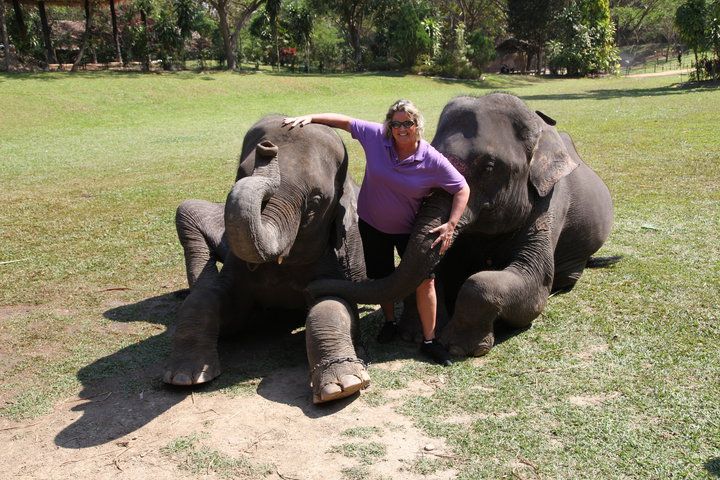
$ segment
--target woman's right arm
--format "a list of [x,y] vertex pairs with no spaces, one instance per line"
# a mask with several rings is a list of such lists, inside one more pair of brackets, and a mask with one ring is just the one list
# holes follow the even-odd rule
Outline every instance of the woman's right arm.
[[330,113],[322,113],[320,114],[313,114],[294,117],[288,117],[283,120],[282,126],[287,126],[291,129],[297,126],[302,127],[307,124],[314,123],[326,125],[334,128],[338,128],[350,132],[351,123],[354,119],[353,118],[342,114]]

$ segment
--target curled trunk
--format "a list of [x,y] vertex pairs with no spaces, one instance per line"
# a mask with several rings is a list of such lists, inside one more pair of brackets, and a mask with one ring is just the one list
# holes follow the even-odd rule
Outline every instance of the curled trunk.
[[242,260],[252,263],[264,263],[277,260],[281,262],[283,257],[287,255],[299,225],[299,215],[285,216],[280,213],[288,210],[277,207],[278,200],[276,196],[280,183],[280,176],[277,157],[277,147],[270,142],[266,141],[256,146],[255,167],[253,175],[237,180],[227,198],[225,209],[225,218],[226,234],[231,251]]
[[[442,257],[439,252],[440,246],[430,247],[438,235],[429,231],[447,221],[452,203],[452,196],[443,191],[436,191],[424,203],[419,212],[404,255],[401,262],[392,274],[382,279],[372,280],[355,283],[341,280],[321,280],[313,282],[308,286],[309,293],[316,298],[328,295],[336,295],[352,302],[374,304],[392,302],[402,299],[413,293],[419,284],[430,275],[433,270],[439,263]],[[470,211],[466,209],[455,230],[455,237],[471,222]]]

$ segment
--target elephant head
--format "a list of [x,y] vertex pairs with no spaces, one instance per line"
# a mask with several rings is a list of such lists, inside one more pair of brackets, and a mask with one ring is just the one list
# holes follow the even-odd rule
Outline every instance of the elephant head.
[[282,116],[268,116],[256,123],[245,136],[235,183],[228,196],[225,206],[225,229],[230,250],[238,258],[252,264],[275,262],[290,265],[310,264],[320,258],[326,248],[338,216],[343,214],[338,205],[343,195],[352,197],[352,186],[347,183],[347,155],[341,138],[328,127],[313,125],[291,130],[281,128]]
[[[447,157],[466,178],[471,190],[468,204],[456,229],[456,236],[466,231],[489,237],[510,233],[525,225],[538,205],[549,202],[553,188],[559,180],[573,171],[577,166],[568,153],[556,129],[543,117],[532,111],[519,98],[507,94],[496,93],[481,97],[461,96],[450,101],[443,110],[432,145]],[[430,249],[435,235],[428,232],[449,218],[451,196],[441,191],[434,191],[422,204],[403,259],[393,274],[383,279],[358,283],[324,280],[311,283],[308,289],[312,295],[333,294],[362,303],[376,303],[396,301],[410,294],[430,273],[440,261],[439,246]]]

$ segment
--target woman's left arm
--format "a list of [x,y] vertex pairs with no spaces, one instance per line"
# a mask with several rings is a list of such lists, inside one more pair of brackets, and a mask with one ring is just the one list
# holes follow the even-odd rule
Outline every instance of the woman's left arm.
[[443,254],[451,245],[455,228],[461,217],[469,200],[470,189],[466,182],[462,189],[454,194],[449,220],[447,222],[432,230],[431,233],[439,232],[439,236],[430,247],[434,248],[437,244],[441,244],[440,253]]

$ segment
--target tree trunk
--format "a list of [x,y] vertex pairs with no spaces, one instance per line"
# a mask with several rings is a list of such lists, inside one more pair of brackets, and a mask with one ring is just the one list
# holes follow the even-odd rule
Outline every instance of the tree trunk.
[[9,38],[6,26],[5,11],[5,5],[4,1],[0,0],[0,39],[2,41],[4,48],[4,60],[3,62],[5,71],[10,71],[12,63],[11,60],[11,56]]
[[228,70],[235,70],[237,66],[233,46],[234,42],[231,38],[229,26],[228,22],[227,5],[225,1],[218,2],[216,7],[218,14],[220,31],[223,42],[224,52]]
[[48,64],[53,64],[57,63],[57,61],[51,39],[51,30],[48,21],[45,6],[45,2],[42,0],[37,2],[42,28],[43,37],[46,53],[46,60]]
[[150,72],[150,37],[149,26],[148,22],[147,15],[144,9],[140,9],[141,20],[144,27],[146,43],[146,51],[143,56],[142,67],[143,72]]
[[25,23],[23,14],[21,6],[19,0],[13,0],[13,7],[18,28],[21,42],[25,43],[27,39],[27,28]]
[[71,72],[75,72],[81,62],[86,48],[89,42],[90,33],[92,25],[92,12],[90,0],[84,0],[85,18],[85,30],[83,34],[83,38],[80,49],[71,69]]
[[113,38],[115,44],[116,52],[116,61],[122,64],[123,62],[121,51],[121,48],[117,23],[117,18],[114,0],[110,0],[109,4],[110,4],[111,19]]
[[360,35],[357,27],[354,23],[348,24],[349,30],[350,42],[352,46],[355,65],[355,71],[362,71],[362,53],[360,39]]

